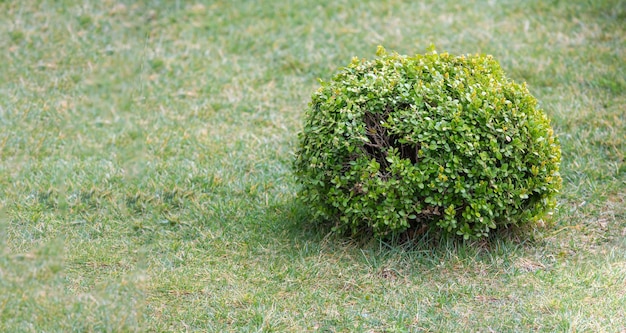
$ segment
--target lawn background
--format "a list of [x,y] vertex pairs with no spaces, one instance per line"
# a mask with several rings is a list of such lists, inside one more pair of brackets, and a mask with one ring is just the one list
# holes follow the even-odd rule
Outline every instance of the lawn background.
[[[618,0],[581,1],[382,1],[364,0],[303,1],[19,1],[0,1],[0,332],[160,332],[164,331],[321,332],[553,332],[624,332],[626,328],[626,170],[624,159],[626,136],[626,2]],[[486,242],[422,242],[401,246],[376,241],[364,242],[333,236],[310,221],[310,214],[295,198],[297,186],[290,169],[303,112],[319,78],[327,79],[354,56],[372,59],[378,44],[406,55],[425,51],[432,42],[440,52],[493,54],[513,80],[526,83],[550,118],[562,145],[564,187],[553,219],[523,232],[503,233]]]

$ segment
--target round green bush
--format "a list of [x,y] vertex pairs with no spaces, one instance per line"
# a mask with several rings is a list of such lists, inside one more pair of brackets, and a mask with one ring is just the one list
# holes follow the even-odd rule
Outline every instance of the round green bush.
[[490,56],[454,56],[432,50],[411,57],[388,53],[379,46],[376,59],[371,61],[355,59],[315,92],[307,109],[294,164],[295,173],[301,185],[298,195],[303,202],[312,208],[317,216],[335,223],[334,231],[358,233],[368,230],[381,237],[399,233],[411,228],[428,226],[469,238],[479,238],[487,235],[491,230],[513,224],[517,225],[540,219],[555,206],[555,196],[562,185],[559,173],[560,147],[547,118],[525,86],[514,83],[506,77],[497,61]]

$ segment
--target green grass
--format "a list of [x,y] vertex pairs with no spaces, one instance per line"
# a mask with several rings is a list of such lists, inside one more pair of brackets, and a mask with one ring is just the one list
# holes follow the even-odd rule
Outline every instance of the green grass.
[[[0,1],[0,332],[180,332],[184,331],[341,332],[521,332],[622,332],[626,330],[626,110],[626,2],[619,0],[585,1],[310,1],[209,1],[195,4],[178,1]],[[289,170],[305,106],[320,77],[327,79],[354,56],[373,58],[378,43],[404,54],[424,52],[430,43],[452,53],[492,53],[512,79],[526,82],[549,116],[562,145],[564,186],[557,211],[547,225],[516,232],[504,232],[487,241],[468,243],[452,240],[399,245],[342,239],[314,226],[306,209],[295,200],[297,186]]]

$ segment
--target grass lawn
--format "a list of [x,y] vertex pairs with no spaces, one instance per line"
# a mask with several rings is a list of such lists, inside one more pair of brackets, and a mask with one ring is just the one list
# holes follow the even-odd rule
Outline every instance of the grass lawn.
[[[531,332],[626,332],[626,3],[622,0],[574,1],[452,1],[348,0],[320,1],[140,1],[0,0],[0,332]],[[553,219],[529,230],[499,233],[487,241],[467,242],[452,240],[404,245],[357,241],[331,235],[311,221],[309,212],[296,199],[297,186],[290,169],[305,107],[320,78],[327,79],[354,56],[373,58],[378,44],[403,54],[423,53],[431,43],[450,53],[492,53],[512,79],[526,83],[549,116],[562,145],[564,186]]]

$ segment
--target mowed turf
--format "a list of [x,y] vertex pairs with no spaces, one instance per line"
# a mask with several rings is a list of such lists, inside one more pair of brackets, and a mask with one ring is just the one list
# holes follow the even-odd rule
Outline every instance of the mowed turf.
[[[29,1],[0,1],[0,332],[524,332],[625,332],[626,308],[626,4],[619,0],[581,1],[383,1],[363,0],[307,1]],[[440,52],[493,54],[513,81],[526,82],[550,118],[562,145],[564,186],[555,215],[535,227],[497,233],[487,241],[469,242],[432,237],[401,244],[339,238],[317,224],[296,198],[298,186],[291,173],[291,163],[305,107],[320,78],[327,79],[354,56],[373,59],[378,44],[403,54],[423,53],[432,42]]]

